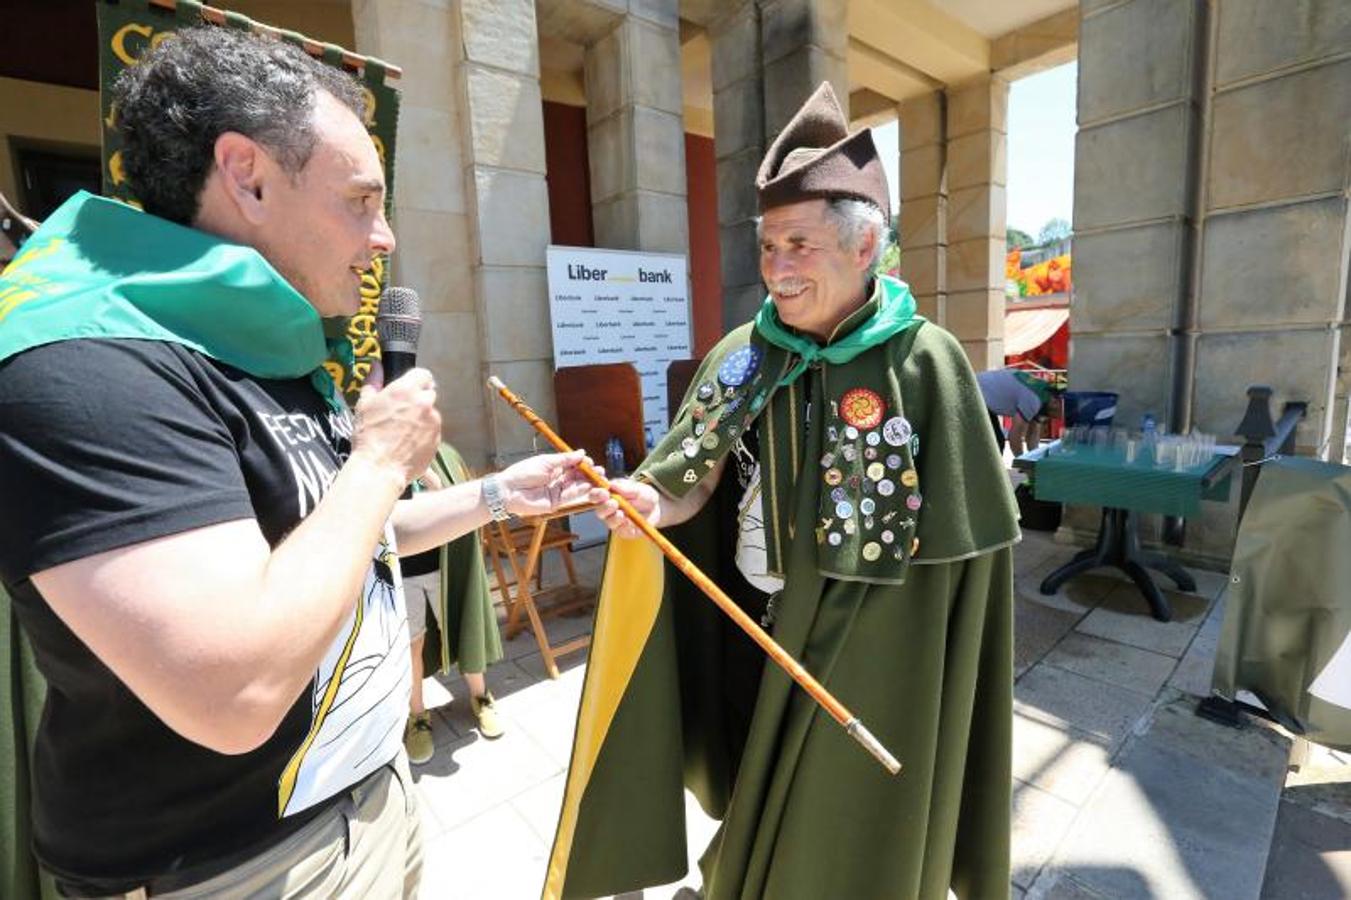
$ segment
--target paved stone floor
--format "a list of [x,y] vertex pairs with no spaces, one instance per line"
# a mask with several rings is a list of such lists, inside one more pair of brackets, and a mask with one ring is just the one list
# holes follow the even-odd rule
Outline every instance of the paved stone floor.
[[[1012,898],[1045,898],[1309,898],[1351,897],[1351,759],[1318,749],[1287,785],[1290,739],[1275,729],[1255,724],[1234,732],[1191,715],[1197,698],[1206,695],[1223,613],[1224,575],[1196,571],[1196,594],[1169,593],[1175,619],[1165,624],[1152,619],[1132,584],[1104,573],[1080,576],[1051,597],[1039,594],[1040,578],[1074,552],[1043,534],[1028,532],[1016,551],[1016,657]],[[527,631],[506,643],[506,658],[487,672],[508,732],[498,741],[484,741],[474,730],[462,681],[454,677],[426,683],[438,750],[432,761],[414,770],[422,802],[426,855],[424,898],[537,898],[560,800],[586,653],[563,658],[559,680],[547,679],[534,639]],[[692,802],[689,807],[691,874],[682,885],[698,886],[694,861],[715,827]],[[552,619],[547,629],[555,642],[590,629],[590,615]],[[581,580],[596,584],[603,552],[598,548],[577,553]],[[667,900],[680,884],[630,896]],[[545,576],[558,577],[552,561]]]

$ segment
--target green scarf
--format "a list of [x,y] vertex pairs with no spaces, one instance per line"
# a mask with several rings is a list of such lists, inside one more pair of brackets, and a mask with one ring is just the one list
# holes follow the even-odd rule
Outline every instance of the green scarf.
[[789,351],[799,357],[797,362],[777,386],[784,387],[796,380],[814,363],[820,360],[836,365],[847,363],[864,351],[885,341],[911,325],[917,318],[915,301],[907,285],[888,276],[877,275],[881,288],[878,304],[871,317],[843,337],[824,346],[787,328],[781,321],[771,297],[767,296],[755,318],[755,328],[769,343]]
[[181,344],[261,379],[309,378],[318,392],[337,409],[343,404],[322,364],[331,353],[351,352],[349,341],[326,342],[319,313],[256,250],[141,212],[125,204],[81,191],[61,206],[25,244],[22,252],[0,275],[0,361],[34,347],[63,340],[86,338],[162,340]]

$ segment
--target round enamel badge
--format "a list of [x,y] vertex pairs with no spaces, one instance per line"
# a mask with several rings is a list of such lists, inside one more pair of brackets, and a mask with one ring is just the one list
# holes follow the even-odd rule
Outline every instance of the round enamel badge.
[[887,420],[883,427],[883,436],[889,445],[899,447],[908,441],[913,433],[909,422],[902,416],[896,416]]
[[758,367],[762,354],[758,347],[748,345],[735,350],[724,359],[718,370],[718,380],[727,386],[735,387],[745,383]]
[[882,422],[885,406],[879,394],[867,388],[854,388],[845,393],[840,403],[840,413],[845,422],[859,429],[867,430],[875,427]]

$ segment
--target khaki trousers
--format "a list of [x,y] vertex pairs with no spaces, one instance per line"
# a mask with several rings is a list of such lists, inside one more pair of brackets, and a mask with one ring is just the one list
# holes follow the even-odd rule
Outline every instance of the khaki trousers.
[[406,755],[401,751],[396,759],[347,795],[335,807],[272,848],[230,870],[191,887],[158,893],[150,886],[119,896],[120,900],[141,900],[148,897],[178,900],[221,897],[278,900],[415,900],[420,882],[422,859],[419,813]]

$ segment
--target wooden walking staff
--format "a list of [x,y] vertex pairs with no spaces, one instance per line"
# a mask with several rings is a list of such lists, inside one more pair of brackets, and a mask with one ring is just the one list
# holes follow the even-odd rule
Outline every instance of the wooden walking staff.
[[[776,642],[724,592],[624,498],[612,488],[607,479],[585,460],[579,468],[597,486],[608,491],[631,522],[661,549],[667,558],[697,586],[727,615],[749,635],[755,642],[856,740],[893,775],[900,773],[901,765],[894,757],[850,711],[832,695],[795,659]],[[559,451],[565,453],[573,451],[537,414],[496,376],[488,378],[488,384]]]

